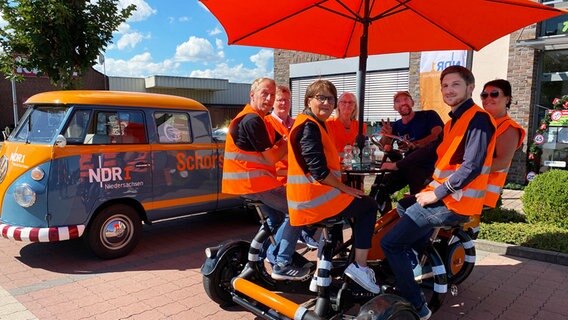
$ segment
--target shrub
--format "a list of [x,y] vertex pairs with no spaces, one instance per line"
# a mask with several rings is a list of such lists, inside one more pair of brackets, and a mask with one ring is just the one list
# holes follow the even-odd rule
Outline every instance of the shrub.
[[488,210],[484,211],[481,216],[481,223],[505,223],[509,222],[516,223],[522,223],[526,222],[526,217],[522,214],[515,210],[498,207]]
[[545,250],[568,253],[568,230],[554,226],[542,223],[529,224],[527,223],[491,223],[493,224],[482,223],[481,225],[479,238],[494,241]]
[[563,228],[568,228],[568,171],[560,170],[551,170],[538,175],[528,185],[525,189],[522,197],[523,209],[529,223],[534,223],[543,222]]

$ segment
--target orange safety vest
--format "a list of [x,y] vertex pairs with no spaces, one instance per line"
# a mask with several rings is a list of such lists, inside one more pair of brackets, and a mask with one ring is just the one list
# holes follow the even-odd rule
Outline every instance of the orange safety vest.
[[[494,208],[496,205],[506,180],[506,179],[511,162],[509,162],[507,168],[492,172],[489,175],[486,198],[485,199],[485,205]],[[506,116],[496,120],[496,130],[495,134],[498,140],[500,135],[501,135],[510,127],[518,129],[521,134],[520,138],[516,147],[516,149],[521,147],[525,137],[525,130],[517,123],[513,120],[507,115]]]
[[[269,114],[269,115],[265,116],[265,120],[272,125],[276,132],[277,132],[282,136],[289,136],[289,131],[287,127],[282,124],[282,122],[277,119],[273,116]],[[288,162],[287,158],[279,161],[275,164],[277,175],[277,180],[283,183],[281,184],[286,184],[287,180],[287,175],[278,175],[279,170],[283,170],[286,171],[288,167]]]
[[[349,144],[354,145],[356,138],[358,134],[358,126],[359,122],[356,120],[351,120],[350,128],[348,132],[338,118],[331,118],[326,121],[326,128],[328,129],[328,133],[334,143],[336,148],[338,152],[343,152],[345,145]],[[366,125],[364,122],[363,127],[363,133],[367,132],[366,131]]]
[[332,175],[333,174],[340,179],[341,175],[340,169],[339,156],[334,144],[324,127],[319,124],[314,118],[304,114],[300,114],[297,118],[291,130],[290,137],[288,141],[288,182],[286,186],[290,220],[291,226],[301,226],[315,223],[334,216],[341,212],[353,201],[354,197],[342,192],[338,189],[321,183],[315,180],[309,173],[305,173],[299,164],[297,159],[301,157],[301,154],[295,154],[291,144],[295,140],[294,136],[301,133],[296,128],[307,121],[313,122],[317,124],[320,130],[325,159]]
[[[264,158],[260,152],[252,151],[244,151],[237,147],[231,134],[237,127],[245,115],[253,113],[258,114],[263,120],[263,116],[247,104],[244,108],[231,122],[229,126],[229,133],[226,137],[223,167],[222,192],[228,194],[242,195],[247,194],[257,193],[273,189],[283,184],[276,179],[276,171],[275,166]],[[276,138],[274,128],[265,122],[265,126],[272,144]]]
[[[443,140],[437,149],[438,160],[436,162],[433,180],[423,191],[431,191],[443,183],[455,172],[460,168],[461,164],[451,164],[450,160],[465,137],[468,125],[476,113],[486,113],[494,127],[495,123],[489,114],[477,105],[474,105],[464,113],[453,126],[451,118],[445,125]],[[491,167],[496,140],[496,135],[493,134],[488,146],[481,173],[463,188],[443,198],[442,200],[448,209],[456,213],[463,215],[472,215],[481,214],[485,198],[486,188]]]

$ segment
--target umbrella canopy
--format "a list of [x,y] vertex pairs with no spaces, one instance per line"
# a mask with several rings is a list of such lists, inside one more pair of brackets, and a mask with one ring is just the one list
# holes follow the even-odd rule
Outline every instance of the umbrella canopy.
[[359,101],[359,132],[361,137],[363,119],[365,78],[367,54],[375,54],[453,49],[478,50],[495,40],[527,25],[560,15],[567,12],[526,0],[286,0],[275,1],[257,0],[200,0],[218,19],[227,33],[229,44],[236,44],[294,50],[328,55],[340,58],[360,56],[357,78],[357,93]]

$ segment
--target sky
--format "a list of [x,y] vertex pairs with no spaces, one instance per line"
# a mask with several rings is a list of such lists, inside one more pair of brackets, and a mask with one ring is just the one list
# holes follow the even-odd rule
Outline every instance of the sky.
[[273,77],[273,50],[264,48],[227,45],[227,36],[221,25],[211,13],[198,0],[119,0],[120,7],[125,7],[130,4],[135,4],[138,8],[125,23],[121,24],[115,33],[113,39],[104,52],[104,65],[97,64],[94,68],[108,76],[141,77],[159,75],[227,79],[231,82],[248,83],[261,76]]

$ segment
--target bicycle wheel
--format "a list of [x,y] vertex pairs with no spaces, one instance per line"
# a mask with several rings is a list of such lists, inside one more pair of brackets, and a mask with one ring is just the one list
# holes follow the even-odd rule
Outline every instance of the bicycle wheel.
[[423,294],[425,295],[425,299],[431,311],[434,312],[439,309],[443,302],[447,293],[448,286],[446,270],[442,259],[434,247],[428,247],[425,252],[426,260],[422,266],[420,272],[415,275],[415,279],[420,285],[423,290]]

